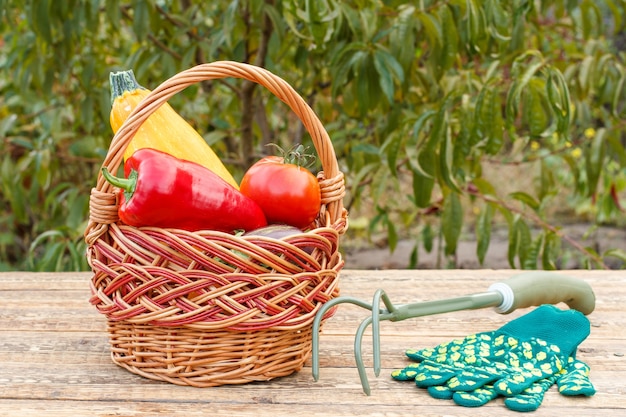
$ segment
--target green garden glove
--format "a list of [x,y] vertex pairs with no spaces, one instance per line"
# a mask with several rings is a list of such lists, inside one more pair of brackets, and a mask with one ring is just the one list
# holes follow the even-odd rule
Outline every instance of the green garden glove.
[[419,362],[393,372],[392,377],[398,380],[414,380],[417,386],[427,388],[430,395],[436,398],[453,399],[457,404],[470,407],[480,406],[500,395],[506,396],[505,406],[518,411],[532,411],[539,407],[545,393],[555,382],[559,382],[560,392],[565,395],[592,395],[596,392],[587,377],[589,369],[586,365],[573,359],[577,346],[589,335],[589,322],[583,314],[573,310],[562,311],[551,305],[544,305],[496,330],[472,335],[427,349],[406,351],[407,356]]

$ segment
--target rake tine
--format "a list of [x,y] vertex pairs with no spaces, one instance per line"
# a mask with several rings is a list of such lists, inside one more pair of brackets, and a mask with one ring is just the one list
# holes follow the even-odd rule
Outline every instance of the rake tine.
[[364,364],[362,356],[362,340],[365,330],[370,323],[372,323],[372,317],[370,316],[363,320],[359,326],[355,335],[354,347],[355,359],[357,367],[363,390],[368,397],[371,393],[371,391]]
[[380,308],[379,308],[381,296],[384,290],[378,289],[373,296],[371,321],[372,327],[373,357],[373,365],[375,376],[379,376],[381,367],[380,348]]
[[[387,295],[383,290],[379,289],[374,294],[372,306],[372,315],[364,319],[360,324],[356,332],[354,344],[355,359],[363,390],[369,397],[371,390],[367,376],[362,354],[362,342],[363,336],[368,325],[372,324],[374,371],[375,375],[379,376],[381,369],[380,338],[380,322],[384,320],[395,320],[396,307],[392,304]],[[388,309],[384,310],[378,307],[381,299]]]
[[315,381],[318,381],[319,377],[319,337],[321,321],[329,309],[337,305],[343,303],[349,303],[372,311],[372,306],[362,300],[348,296],[340,296],[325,303],[316,314],[313,324],[312,343],[312,373]]

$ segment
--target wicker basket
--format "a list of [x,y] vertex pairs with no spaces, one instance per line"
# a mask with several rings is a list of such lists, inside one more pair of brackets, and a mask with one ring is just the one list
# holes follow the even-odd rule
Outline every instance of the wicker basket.
[[85,232],[88,260],[93,272],[90,302],[107,318],[113,362],[133,372],[148,378],[184,385],[203,387],[268,380],[300,370],[311,353],[312,323],[317,312],[324,303],[339,295],[338,276],[344,262],[338,250],[338,238],[347,228],[347,214],[342,202],[345,192],[343,175],[339,170],[330,138],[314,112],[288,83],[265,69],[236,62],[221,61],[200,65],[179,73],[158,86],[132,113],[114,137],[102,166],[115,173],[122,162],[124,150],[143,121],[174,94],[195,83],[207,80],[231,77],[245,79],[263,86],[289,106],[302,122],[311,136],[323,169],[318,176],[322,192],[322,202],[314,229],[280,240],[265,237],[237,236],[216,231],[187,232],[182,230],[127,226],[118,220],[116,190],[99,175],[91,194],[89,223]]

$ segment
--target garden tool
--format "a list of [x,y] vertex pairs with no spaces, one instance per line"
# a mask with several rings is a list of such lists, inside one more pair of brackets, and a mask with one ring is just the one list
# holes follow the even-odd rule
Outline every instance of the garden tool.
[[[449,299],[394,305],[384,290],[378,289],[374,294],[372,304],[350,296],[340,296],[324,304],[317,313],[313,325],[312,352],[312,372],[315,380],[319,380],[319,333],[322,319],[330,309],[344,303],[352,304],[371,311],[371,316],[365,318],[360,324],[355,335],[354,348],[355,359],[363,390],[369,396],[371,392],[362,356],[362,338],[368,326],[372,325],[373,357],[373,365],[375,376],[379,375],[381,367],[380,350],[380,322],[384,320],[395,321],[462,310],[467,310],[494,307],[498,313],[505,314],[512,313],[515,309],[564,302],[571,308],[586,315],[591,313],[595,307],[595,297],[591,288],[587,283],[579,279],[547,271],[534,271],[518,274],[504,281],[492,284],[486,292],[473,294]],[[385,308],[380,307],[381,301]]]

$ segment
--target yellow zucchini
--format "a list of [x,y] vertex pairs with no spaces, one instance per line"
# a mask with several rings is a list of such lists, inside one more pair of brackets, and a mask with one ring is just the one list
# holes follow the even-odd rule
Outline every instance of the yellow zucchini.
[[[124,154],[124,160],[128,159],[136,150],[143,148],[151,148],[165,152],[177,158],[195,162],[208,168],[238,190],[238,184],[219,158],[199,133],[176,112],[169,104],[165,103],[153,113],[149,117],[142,125],[129,144]],[[134,108],[148,95],[150,91],[139,85],[135,78],[132,70],[110,73],[110,80],[112,107],[110,115],[110,123],[113,131],[117,132]]]

